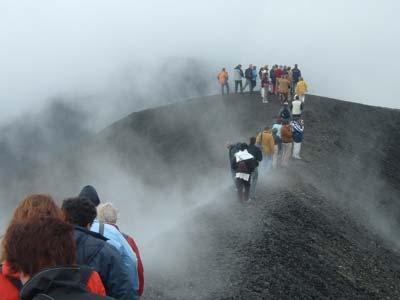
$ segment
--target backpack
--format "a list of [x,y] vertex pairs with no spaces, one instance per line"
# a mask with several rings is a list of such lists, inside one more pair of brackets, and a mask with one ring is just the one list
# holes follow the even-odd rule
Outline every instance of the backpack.
[[286,108],[282,110],[281,114],[281,118],[284,119],[290,119],[290,113],[288,109]]
[[237,171],[238,173],[242,173],[249,174],[251,173],[247,165],[246,161],[240,161],[238,164]]
[[[84,266],[80,266],[81,282],[83,284],[86,286],[93,271],[90,267]],[[7,276],[6,277],[19,292],[22,289],[23,285],[21,281],[19,279]],[[3,274],[2,268],[4,267],[2,266],[4,265],[0,264],[0,274]]]

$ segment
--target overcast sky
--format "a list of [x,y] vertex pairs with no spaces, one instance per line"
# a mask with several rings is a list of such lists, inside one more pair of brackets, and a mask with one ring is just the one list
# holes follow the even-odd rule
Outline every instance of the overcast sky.
[[256,1],[208,1],[160,0],[156,1],[82,0],[0,0],[0,94],[1,104],[0,117],[3,121],[12,116],[41,107],[47,98],[61,94],[86,94],[94,95],[105,87],[110,88],[116,81],[117,75],[127,64],[157,61],[170,57],[190,57],[209,62],[215,73],[220,66],[232,67],[237,64],[299,64],[312,93],[375,105],[400,108],[395,92],[399,84],[400,22],[397,16],[400,6],[400,0],[343,0],[327,1],[315,0],[291,1],[264,0]]

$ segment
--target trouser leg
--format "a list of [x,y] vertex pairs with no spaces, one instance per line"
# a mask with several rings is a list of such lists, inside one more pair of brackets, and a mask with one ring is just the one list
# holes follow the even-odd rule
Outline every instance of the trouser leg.
[[243,195],[243,186],[242,181],[244,180],[237,178],[236,180],[237,196],[239,201],[242,201]]
[[227,94],[229,95],[229,83],[228,82],[224,85],[226,85]]
[[293,143],[293,157],[298,159],[300,158],[301,144],[302,143]]
[[291,145],[291,143],[283,143],[282,146],[282,166],[287,167],[288,165],[289,160],[290,156],[290,150],[291,150],[289,145]]
[[238,93],[239,81],[236,80],[235,83],[235,93]]
[[248,181],[243,180],[244,193],[243,194],[243,201],[245,201],[249,200],[250,186],[251,186],[250,184],[250,180]]
[[242,94],[243,90],[242,80],[239,81],[240,91]]
[[224,86],[225,85],[221,84],[221,94],[224,95]]
[[282,165],[286,167],[289,165],[290,158],[292,154],[292,143],[283,143]]
[[273,157],[272,166],[275,170],[277,167],[278,157],[279,149],[278,145],[275,145],[274,148],[274,152]]
[[258,181],[258,167],[252,172],[251,176],[250,187],[249,198],[252,199],[255,197],[257,181]]

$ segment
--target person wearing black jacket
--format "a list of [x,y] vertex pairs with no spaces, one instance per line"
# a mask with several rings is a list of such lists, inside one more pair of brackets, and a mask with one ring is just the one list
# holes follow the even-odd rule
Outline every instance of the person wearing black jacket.
[[302,75],[300,69],[299,69],[297,64],[295,64],[295,66],[292,70],[292,82],[291,86],[292,90],[292,94],[294,94],[295,88],[299,80]]
[[229,159],[231,171],[233,181],[236,186],[236,177],[235,179],[236,173],[232,166],[235,159],[235,155],[239,150],[240,152],[240,147],[241,143],[236,143],[232,144],[228,143],[227,146],[229,153]]
[[252,91],[253,93],[253,87],[254,89],[253,82],[253,66],[254,65],[250,64],[248,69],[245,70],[245,74],[246,82],[243,88],[243,92],[245,90],[248,85],[251,93]]
[[251,174],[251,178],[249,196],[249,200],[254,200],[255,198],[256,187],[258,179],[258,170],[259,162],[261,162],[263,158],[262,152],[260,148],[255,145],[256,141],[256,137],[252,137],[251,136],[249,145],[247,151],[254,157],[255,161],[255,167],[252,173]]
[[242,143],[240,147],[240,151],[235,154],[235,158],[232,163],[232,167],[235,171],[236,184],[238,195],[239,201],[248,201],[249,199],[250,184],[251,174],[254,170],[256,162],[253,156],[247,150],[248,147],[246,143]]
[[128,275],[128,271],[122,261],[120,253],[112,246],[106,242],[107,238],[99,234],[89,230],[90,227],[97,215],[95,206],[91,201],[85,198],[70,198],[63,201],[62,209],[68,222],[75,225],[74,236],[76,244],[77,258],[77,263],[83,265],[88,265],[98,272],[105,286],[107,295],[122,300],[128,300],[137,299],[136,293]]
[[270,71],[270,75],[272,90],[272,92],[275,96],[276,94],[276,86],[277,82],[276,78],[276,74],[275,72],[277,67],[276,64],[273,68],[272,67]]

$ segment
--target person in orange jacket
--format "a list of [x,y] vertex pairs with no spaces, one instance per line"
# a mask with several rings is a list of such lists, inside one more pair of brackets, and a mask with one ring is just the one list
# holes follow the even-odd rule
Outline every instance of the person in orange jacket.
[[256,138],[256,144],[260,146],[263,154],[262,167],[263,170],[267,172],[271,168],[273,155],[274,151],[274,141],[270,127],[266,126],[263,131],[258,134]]
[[219,82],[220,86],[221,84],[221,91],[223,96],[224,94],[224,89],[226,86],[227,94],[229,94],[229,87],[228,80],[229,78],[228,73],[225,68],[222,68],[221,72],[218,74],[217,78]]
[[[40,217],[51,217],[60,219],[64,219],[60,208],[55,203],[51,196],[43,194],[34,194],[27,197],[22,201],[18,205],[11,220],[10,225],[24,221]],[[20,280],[20,273],[12,271],[6,256],[3,252],[1,256],[0,273],[0,294],[2,300],[20,300],[20,291],[22,287],[22,283]],[[104,286],[98,273],[88,268],[82,268],[81,284],[85,285],[90,292],[100,295],[104,295],[106,294]],[[3,241],[2,248],[6,246]]]

